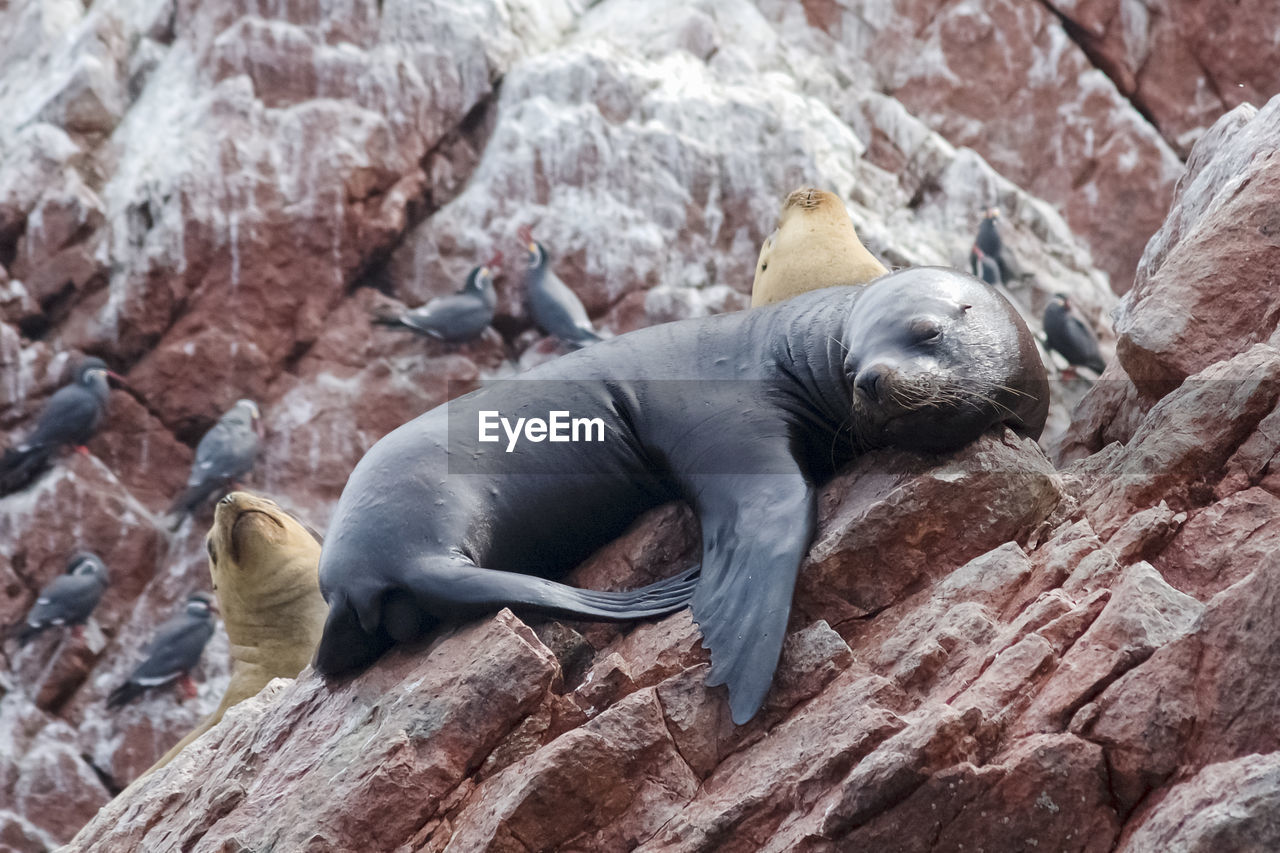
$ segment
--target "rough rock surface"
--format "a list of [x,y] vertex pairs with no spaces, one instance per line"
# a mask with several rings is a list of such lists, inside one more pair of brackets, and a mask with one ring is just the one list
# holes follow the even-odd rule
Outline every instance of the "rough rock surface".
[[1185,153],[1219,115],[1243,103],[1263,103],[1280,88],[1280,45],[1271,26],[1239,26],[1249,20],[1274,22],[1275,9],[1264,0],[1213,0],[1189,4],[1172,0],[1049,0],[1048,5],[1063,18],[1071,35],[1114,83],[1155,125],[1176,150]]
[[[239,396],[262,404],[268,437],[251,481],[323,527],[352,465],[379,436],[428,407],[560,352],[530,328],[521,293],[517,227],[528,224],[555,255],[553,266],[607,333],[745,306],[757,249],[788,190],[812,182],[841,194],[865,244],[890,266],[965,264],[982,206],[1000,204],[1005,248],[1021,274],[1005,287],[1034,329],[1051,293],[1067,291],[1117,357],[1067,424],[1087,380],[1057,382],[1048,438],[1062,471],[1028,443],[996,435],[945,461],[884,452],[867,456],[827,487],[775,688],[756,721],[733,727],[687,613],[635,627],[523,621],[503,612],[331,689],[309,672],[244,704],[147,785],[109,803],[70,849],[625,850],[1225,849],[1239,839],[1275,839],[1274,621],[1280,432],[1276,198],[1280,104],[1264,9],[1151,2],[651,0],[456,0],[258,4],[177,0],[16,0],[0,7],[0,435],[19,437],[83,352],[101,356],[127,377],[87,455],[68,455],[29,489],[0,500],[0,626],[13,626],[74,549],[97,550],[114,580],[82,639],[53,630],[24,649],[0,648],[0,849],[45,850],[63,843],[214,705],[228,674],[225,634],[210,642],[191,702],[160,690],[114,713],[103,706],[156,625],[207,578],[202,542],[207,510],[171,534],[161,514],[184,479],[198,436]],[[368,325],[371,309],[446,293],[495,248],[506,253],[494,331],[458,347]],[[584,586],[642,584],[696,561],[697,533],[685,508],[658,509],[576,572]],[[1107,315],[1132,280],[1113,335]]]

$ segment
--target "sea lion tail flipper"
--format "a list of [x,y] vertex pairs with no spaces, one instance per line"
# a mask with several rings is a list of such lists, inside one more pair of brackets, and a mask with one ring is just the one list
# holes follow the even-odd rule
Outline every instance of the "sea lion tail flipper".
[[699,508],[703,523],[703,553],[702,576],[692,604],[693,617],[704,637],[703,645],[711,651],[712,666],[706,685],[728,685],[731,715],[737,725],[749,721],[760,708],[771,685],[785,636],[796,577],[813,536],[816,503],[809,484],[798,473],[794,476],[756,477],[751,484],[715,484],[699,493]]
[[613,621],[623,621],[664,615],[680,609],[688,604],[696,589],[698,568],[694,568],[650,585],[627,591],[604,591],[581,589],[534,576],[480,568],[460,560],[450,559],[446,561],[434,561],[430,567],[412,575],[406,583],[423,609],[441,618],[477,615],[502,607],[535,611],[556,615]]

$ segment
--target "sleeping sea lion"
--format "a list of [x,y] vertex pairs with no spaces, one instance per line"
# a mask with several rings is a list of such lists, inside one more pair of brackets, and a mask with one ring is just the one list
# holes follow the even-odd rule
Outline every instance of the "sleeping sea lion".
[[[388,433],[360,460],[343,490],[321,555],[320,584],[331,609],[315,664],[329,676],[366,666],[394,642],[410,642],[444,621],[467,619],[504,606],[580,618],[622,620],[669,613],[689,601],[712,657],[708,685],[728,684],[733,720],[744,723],[760,708],[778,661],[797,573],[815,531],[815,489],[846,461],[869,448],[893,446],[928,452],[951,452],[1001,424],[1034,439],[1042,431],[1048,406],[1047,379],[1035,342],[1014,308],[999,293],[963,272],[941,268],[915,268],[888,275],[865,287],[826,288],[762,309],[674,322],[624,334],[451,401]],[[703,557],[699,577],[677,576],[628,593],[583,590],[552,582],[623,531],[643,510],[674,499],[688,500],[701,522]]]
[[834,194],[813,188],[801,188],[788,195],[781,208],[777,229],[764,241],[759,255],[753,284],[751,305],[755,307],[782,301],[812,290],[839,285],[860,285],[871,281],[889,272],[860,242],[843,202]]
[[212,582],[231,647],[233,673],[218,708],[164,755],[147,772],[163,766],[191,742],[218,723],[229,708],[257,694],[273,678],[293,678],[312,661],[328,610],[319,590],[317,577],[320,543],[318,535],[272,501],[246,492],[231,492],[217,503],[212,527],[206,539]]

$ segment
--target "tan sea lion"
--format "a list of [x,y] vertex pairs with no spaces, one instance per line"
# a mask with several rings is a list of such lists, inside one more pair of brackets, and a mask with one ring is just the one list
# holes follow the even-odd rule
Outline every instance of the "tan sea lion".
[[231,647],[233,675],[217,709],[155,763],[148,773],[168,763],[188,744],[218,723],[229,708],[257,694],[273,677],[293,678],[311,662],[329,610],[318,587],[319,536],[272,501],[246,492],[232,492],[216,504],[214,522],[206,538],[212,582]]
[[752,307],[783,301],[805,292],[831,286],[864,284],[889,272],[860,242],[844,204],[835,194],[809,187],[795,190],[787,196],[780,211],[778,228],[762,243],[752,289]]

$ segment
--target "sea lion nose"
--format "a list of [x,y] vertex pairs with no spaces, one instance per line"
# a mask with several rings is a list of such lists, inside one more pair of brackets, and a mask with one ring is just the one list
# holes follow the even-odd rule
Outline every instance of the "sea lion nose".
[[884,365],[871,365],[858,372],[855,381],[855,387],[860,391],[872,402],[880,402],[887,370]]

